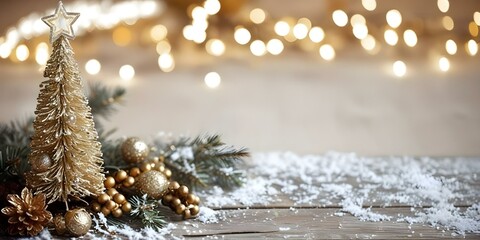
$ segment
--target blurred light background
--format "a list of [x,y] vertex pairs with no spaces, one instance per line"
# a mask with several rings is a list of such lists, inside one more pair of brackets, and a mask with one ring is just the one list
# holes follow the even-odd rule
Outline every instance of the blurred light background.
[[[84,79],[89,82],[101,82],[111,86],[121,85],[128,89],[124,104],[107,124],[118,129],[116,136],[137,136],[148,139],[161,131],[178,135],[195,135],[201,133],[221,133],[227,143],[247,147],[253,151],[294,151],[300,153],[322,153],[330,150],[377,155],[480,156],[480,65],[479,48],[480,2],[476,0],[405,0],[401,1],[391,0],[234,0],[63,1],[67,11],[82,13],[75,26],[77,38],[71,42]],[[0,4],[0,121],[4,122],[33,115],[44,65],[49,58],[48,27],[40,21],[41,17],[52,13],[58,1],[16,0],[3,0]]]

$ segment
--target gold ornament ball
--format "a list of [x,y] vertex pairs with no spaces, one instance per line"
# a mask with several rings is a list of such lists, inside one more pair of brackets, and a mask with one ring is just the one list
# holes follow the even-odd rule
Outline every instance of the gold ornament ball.
[[183,211],[183,215],[184,219],[188,219],[191,218],[192,215],[190,210],[189,209],[185,209],[187,210]]
[[67,231],[66,227],[65,220],[64,216],[60,215],[56,215],[53,220],[55,231],[56,231],[58,235],[62,235],[66,233]]
[[85,235],[89,230],[92,224],[92,220],[90,214],[84,209],[72,209],[74,210],[69,210],[65,215],[65,222],[66,228],[68,232],[77,237]]
[[52,161],[50,157],[48,155],[44,154],[41,155],[30,160],[31,170],[32,168],[33,172],[39,173],[47,171],[52,165]]
[[118,208],[118,206],[116,202],[112,200],[110,200],[105,203],[105,207],[110,210],[114,210],[114,209]]
[[138,163],[144,160],[149,154],[149,148],[147,144],[139,139],[140,138],[133,137],[129,138],[122,144],[121,149],[122,154],[125,161],[129,163]]
[[106,206],[103,206],[101,209],[101,211],[104,216],[108,216],[111,212]]
[[169,183],[166,177],[163,173],[156,171],[148,171],[139,175],[136,180],[134,186],[137,190],[143,194],[147,194],[150,197],[156,199],[160,199],[168,189]]

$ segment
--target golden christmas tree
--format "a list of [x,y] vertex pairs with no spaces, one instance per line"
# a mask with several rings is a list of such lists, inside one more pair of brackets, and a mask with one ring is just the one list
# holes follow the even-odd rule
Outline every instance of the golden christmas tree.
[[71,39],[75,37],[72,26],[80,14],[67,12],[60,1],[54,15],[47,16],[41,19],[51,28],[50,37],[53,48],[51,56],[47,63],[44,75],[48,79],[40,84],[41,89],[37,100],[36,117],[34,123],[34,134],[30,143],[31,151],[29,158],[31,170],[27,175],[27,185],[37,193],[45,193],[49,203],[59,200],[64,201],[68,207],[67,200],[71,198],[76,199],[86,196],[96,196],[104,191],[103,159],[101,149],[88,101],[83,92],[80,73],[71,47],[67,38]]

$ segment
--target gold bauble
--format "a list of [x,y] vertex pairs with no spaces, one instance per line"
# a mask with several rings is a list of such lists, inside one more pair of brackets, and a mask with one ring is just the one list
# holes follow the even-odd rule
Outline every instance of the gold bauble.
[[30,163],[32,171],[36,173],[39,173],[47,171],[52,165],[52,161],[50,157],[48,155],[44,154],[41,155],[30,160]]
[[140,174],[136,179],[134,187],[143,194],[147,194],[150,197],[156,199],[160,199],[164,194],[168,190],[169,182],[165,175],[163,173],[153,170],[151,170]]
[[60,215],[56,215],[53,220],[55,231],[56,231],[58,235],[62,235],[66,233],[67,232],[65,220],[64,216]]
[[89,230],[91,226],[92,222],[92,220],[90,214],[84,209],[72,209],[74,210],[69,210],[65,215],[65,222],[66,228],[70,234],[77,237],[85,235]]
[[125,161],[129,163],[138,163],[142,161],[148,157],[150,149],[146,143],[135,137],[131,137],[127,139],[126,139],[124,143],[121,145],[121,149],[122,155]]

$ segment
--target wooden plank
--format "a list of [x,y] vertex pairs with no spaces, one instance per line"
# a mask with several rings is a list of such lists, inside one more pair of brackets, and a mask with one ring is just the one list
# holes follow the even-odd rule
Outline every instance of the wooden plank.
[[[347,214],[343,216],[335,216],[338,209],[318,208],[311,209],[259,209],[237,210],[224,210],[220,212],[225,215],[225,220],[216,223],[206,224],[193,220],[176,223],[178,228],[173,231],[173,236],[182,236],[186,238],[235,239],[283,238],[304,239],[350,239],[354,238],[381,239],[427,239],[454,238],[479,239],[480,234],[468,234],[462,236],[450,231],[425,225],[391,221],[375,222],[360,221],[357,217]],[[374,208],[374,212],[395,216],[399,214],[406,216],[413,216],[409,208]]]
[[[275,201],[248,204],[252,208],[262,208],[267,206],[275,208],[302,207],[341,207],[341,202],[352,193],[357,196],[362,195],[363,207],[407,207],[414,204],[418,206],[429,207],[433,205],[440,199],[459,207],[468,206],[477,203],[480,198],[480,182],[477,175],[480,170],[479,159],[426,159],[418,158],[407,160],[407,167],[403,167],[401,159],[387,158],[374,158],[358,159],[363,163],[345,162],[356,167],[344,166],[347,170],[330,171],[328,178],[324,173],[319,172],[323,168],[313,167],[314,172],[303,170],[298,173],[293,170],[294,174],[289,174],[289,169],[269,163],[267,171],[263,168],[257,168],[263,159],[250,159],[247,172],[254,170],[249,179],[257,177],[280,182],[280,185],[271,183],[268,187],[274,189],[278,193],[268,196]],[[216,209],[228,209],[245,208],[247,204],[240,202],[219,206],[214,203],[208,204],[209,195],[204,196],[206,206]],[[347,193],[334,194],[336,185],[341,190],[343,184],[352,190]],[[432,185],[435,186],[433,199],[427,192]],[[288,181],[292,189],[282,189]],[[413,173],[409,175],[409,165],[414,166]],[[324,160],[314,164],[326,164]],[[355,172],[352,168],[356,169],[357,167],[362,168]],[[287,164],[297,164],[289,160]],[[227,192],[221,195],[230,196]],[[428,185],[422,185],[426,180]],[[383,182],[389,182],[384,186]],[[361,170],[366,172],[360,174]]]

